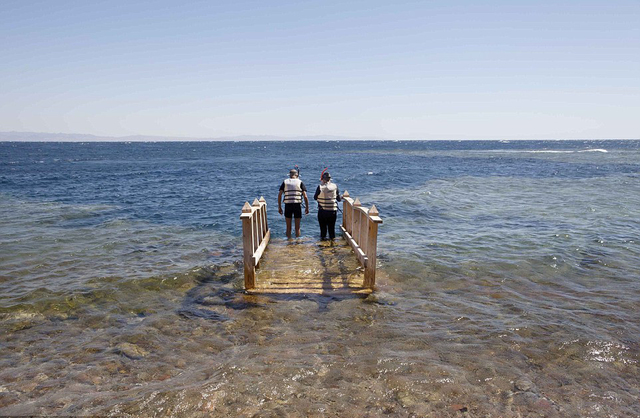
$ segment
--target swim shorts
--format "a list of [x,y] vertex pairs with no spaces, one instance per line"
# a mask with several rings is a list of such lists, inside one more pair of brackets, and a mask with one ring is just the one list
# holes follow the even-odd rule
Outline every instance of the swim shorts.
[[302,213],[301,204],[299,203],[285,203],[284,214],[285,218],[300,218],[302,217]]

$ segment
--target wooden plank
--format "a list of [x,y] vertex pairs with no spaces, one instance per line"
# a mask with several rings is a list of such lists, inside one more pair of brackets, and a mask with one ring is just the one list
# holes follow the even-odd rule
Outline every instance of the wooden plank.
[[265,199],[262,195],[259,200],[260,202],[263,206],[263,223],[264,233],[266,236],[267,231],[269,230],[268,226],[267,215],[267,204]]
[[255,217],[256,221],[256,240],[257,242],[256,251],[262,241],[263,236],[262,227],[262,222],[261,209],[259,206],[256,211]]
[[358,235],[359,239],[358,238],[358,243],[364,254],[368,255],[368,237],[367,232],[369,220],[368,219],[368,209],[363,207],[359,207],[361,223],[360,221],[360,230]]
[[345,228],[341,226],[342,227],[340,227],[343,233],[343,235],[348,244],[355,250],[358,246],[354,239],[353,238]]
[[350,232],[351,235],[356,242],[359,243],[360,225],[361,220],[360,217],[361,212],[357,209],[360,207],[360,202],[357,197],[353,205],[352,215],[353,217],[352,228]]
[[349,243],[361,265],[365,268],[368,262],[368,258],[366,255],[358,245],[354,238],[341,226],[345,240]]
[[254,233],[255,233],[254,252],[256,251],[260,244],[262,240],[262,228],[261,205],[257,198],[252,202],[252,207],[255,211],[254,215],[255,219],[255,223],[254,224],[255,228]]
[[347,199],[346,205],[347,222],[345,226],[345,228],[351,235],[353,228],[352,229],[353,224],[353,207],[352,202]]
[[256,226],[257,219],[254,212],[254,216],[252,216],[251,221],[252,242],[252,253],[256,253],[255,252],[259,244],[258,238],[257,235],[257,224]]
[[327,294],[333,297],[337,296],[366,295],[371,293],[372,289],[363,287],[345,288],[335,288],[331,289],[319,288],[310,288],[304,284],[298,287],[284,288],[268,288],[270,287],[248,289],[246,293],[255,294],[271,295],[286,294],[299,294],[303,295],[312,294]]
[[349,193],[346,189],[342,197],[343,201],[343,221],[342,226],[347,230],[349,230],[350,222],[351,222],[350,211],[351,205],[353,201],[350,197]]
[[362,266],[366,269],[367,266],[369,261],[368,262],[368,258],[360,248],[358,248],[357,250],[356,248],[355,254],[358,259],[358,260]]
[[270,238],[270,229],[266,234],[259,246],[258,248],[253,255],[254,261],[255,266],[257,266],[269,242]]
[[347,215],[348,220],[345,226],[346,230],[351,234],[353,233],[353,228],[354,218],[353,214],[354,212],[353,208],[354,200],[350,198],[345,198],[345,200],[347,204],[347,211],[348,217]]

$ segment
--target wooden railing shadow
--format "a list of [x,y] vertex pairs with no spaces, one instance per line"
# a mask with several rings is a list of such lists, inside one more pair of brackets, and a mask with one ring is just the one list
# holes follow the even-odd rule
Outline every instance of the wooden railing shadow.
[[364,279],[363,271],[359,268],[351,250],[344,241],[332,242],[328,241],[320,242],[313,240],[304,240],[296,242],[291,242],[276,240],[273,249],[271,246],[254,288],[246,290],[250,294],[279,294],[291,297],[296,294],[335,297],[346,297],[356,294],[369,294],[372,289],[366,289],[362,286]]
[[[262,301],[261,297],[267,297],[269,301],[312,301],[318,306],[318,310],[327,310],[331,303],[352,299],[364,299],[373,291],[362,287],[364,277],[363,270],[359,268],[348,245],[342,241],[333,243],[325,242],[319,244],[307,242],[287,245],[276,240],[274,250],[268,253],[254,289],[248,290],[247,293],[257,297],[256,301]],[[306,255],[301,258],[313,258],[306,271],[286,271],[286,266],[276,266],[276,260],[287,256],[287,250],[280,247],[284,245],[286,247],[297,248],[304,247],[301,251]]]

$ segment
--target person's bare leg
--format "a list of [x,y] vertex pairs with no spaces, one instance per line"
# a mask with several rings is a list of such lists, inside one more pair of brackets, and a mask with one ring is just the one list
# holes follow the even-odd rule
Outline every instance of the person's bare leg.
[[[291,239],[291,218],[285,218],[286,222],[286,232],[287,238]],[[296,221],[298,221],[297,218]],[[298,222],[297,223],[298,225]]]
[[296,237],[300,237],[301,233],[300,228],[301,218],[295,218],[295,227]]

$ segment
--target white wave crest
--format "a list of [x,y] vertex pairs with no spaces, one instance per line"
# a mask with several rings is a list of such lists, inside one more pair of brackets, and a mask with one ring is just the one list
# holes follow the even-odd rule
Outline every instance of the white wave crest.
[[559,154],[570,153],[594,152],[608,153],[609,152],[605,149],[587,149],[583,150],[541,150],[523,151],[526,153],[555,153]]
[[532,151],[524,151],[527,153],[573,153],[576,151],[568,151],[550,150],[534,150]]
[[579,151],[577,152],[598,152],[607,153],[609,152],[605,149],[588,149]]

